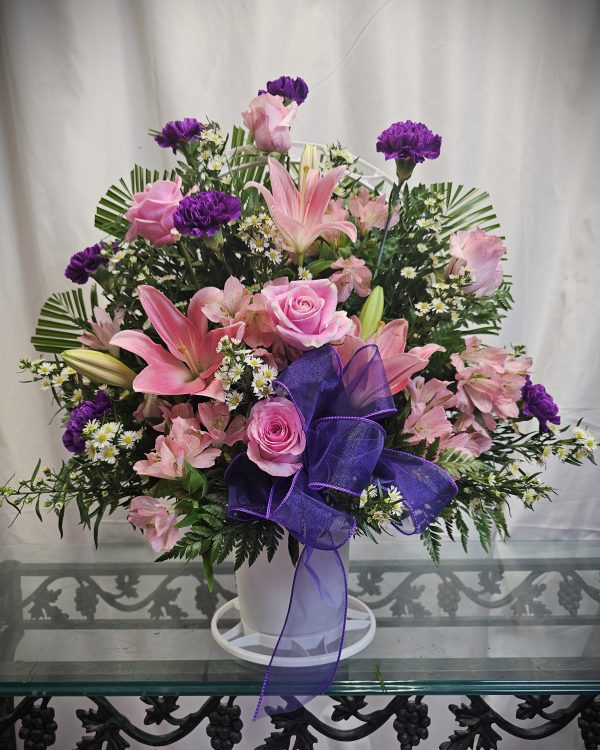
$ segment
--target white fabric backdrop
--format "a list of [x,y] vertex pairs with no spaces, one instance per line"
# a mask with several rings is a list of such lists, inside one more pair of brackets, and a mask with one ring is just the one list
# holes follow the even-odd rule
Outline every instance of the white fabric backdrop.
[[[535,360],[535,376],[556,398],[566,421],[582,415],[593,430],[600,430],[599,389],[600,277],[598,187],[600,6],[593,0],[454,0],[376,0],[242,1],[161,0],[5,0],[0,3],[2,157],[0,214],[2,231],[0,317],[2,324],[0,459],[0,482],[13,473],[25,476],[40,455],[44,463],[57,463],[63,454],[49,401],[36,386],[18,384],[17,358],[31,353],[28,343],[40,307],[50,291],[69,287],[62,274],[69,255],[99,238],[92,226],[95,203],[101,194],[135,162],[161,168],[170,164],[170,153],[157,149],[145,131],[181,116],[211,116],[230,128],[255,92],[267,80],[283,73],[304,76],[312,90],[293,127],[295,139],[326,142],[337,139],[372,162],[382,163],[373,146],[378,133],[392,121],[409,118],[424,121],[443,136],[442,157],[417,169],[422,181],[449,179],[489,190],[507,239],[510,271],[514,274],[516,305],[504,327],[503,343],[526,342]],[[515,509],[511,526],[514,537],[600,536],[596,470],[551,466],[547,477],[561,489],[556,501],[532,514]],[[41,528],[31,513],[9,529],[10,513],[0,511],[0,542],[57,538],[52,521]],[[107,524],[106,540],[123,532],[122,524]],[[66,532],[71,540],[82,538],[74,522]],[[548,740],[545,746],[566,748],[564,734],[559,741]]]

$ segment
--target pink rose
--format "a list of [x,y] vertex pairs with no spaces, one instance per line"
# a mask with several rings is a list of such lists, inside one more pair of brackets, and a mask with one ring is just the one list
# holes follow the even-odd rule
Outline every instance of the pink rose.
[[282,397],[275,397],[257,402],[252,408],[247,424],[248,447],[247,454],[250,459],[271,476],[292,476],[302,465],[301,457],[306,447],[306,439],[297,409],[291,401]]
[[452,258],[447,265],[445,271],[447,279],[450,275],[458,275],[465,269],[470,273],[472,281],[463,288],[465,292],[478,296],[488,296],[494,293],[502,283],[503,273],[501,263],[501,259],[506,250],[499,237],[489,234],[478,228],[472,231],[460,231],[450,236],[450,254]]
[[181,530],[175,527],[178,520],[177,515],[167,506],[162,502],[154,498],[146,496],[139,496],[131,499],[130,510],[128,520],[134,527],[144,529],[144,537],[150,544],[155,553],[161,553],[171,550],[181,537]]
[[139,236],[146,238],[155,245],[162,245],[172,243],[177,239],[170,232],[174,228],[173,214],[183,196],[181,192],[182,179],[178,176],[175,182],[167,180],[159,180],[152,184],[146,185],[144,192],[136,193],[133,197],[133,204],[127,212],[126,217],[131,223],[126,235],[125,240],[130,241]]
[[361,297],[367,297],[371,291],[370,285],[372,280],[372,274],[366,265],[366,262],[351,255],[348,259],[340,258],[331,264],[331,269],[336,269],[335,273],[331,275],[330,281],[335,284],[338,290],[338,297],[340,302],[346,301],[353,290]]
[[268,93],[257,95],[250,103],[248,111],[242,113],[244,124],[253,133],[256,145],[261,151],[287,153],[291,147],[290,128],[297,113],[298,105],[295,101],[285,106],[282,96],[275,96]]
[[279,279],[274,283],[268,284],[262,291],[262,296],[269,301],[271,314],[278,334],[282,341],[290,346],[303,351],[343,339],[351,329],[353,324],[345,312],[337,311],[338,293],[336,286],[328,279],[289,282]]

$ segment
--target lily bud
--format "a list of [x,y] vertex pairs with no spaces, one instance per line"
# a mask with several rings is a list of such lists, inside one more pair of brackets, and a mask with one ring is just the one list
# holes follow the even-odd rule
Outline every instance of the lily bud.
[[361,325],[361,338],[366,341],[371,335],[375,333],[382,318],[384,306],[384,294],[382,286],[375,286],[363,305],[359,318]]
[[125,388],[131,388],[136,373],[113,356],[99,351],[88,349],[72,349],[62,352],[61,357],[67,364],[79,373],[93,382]]
[[301,158],[299,168],[298,186],[301,193],[310,169],[320,170],[320,156],[317,147],[313,145],[308,144],[304,146]]

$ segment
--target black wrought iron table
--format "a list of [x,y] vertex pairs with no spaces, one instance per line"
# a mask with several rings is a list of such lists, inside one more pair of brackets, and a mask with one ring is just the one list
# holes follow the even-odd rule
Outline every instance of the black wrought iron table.
[[[436,569],[417,542],[397,541],[376,545],[355,545],[350,575],[350,590],[369,604],[377,616],[378,627],[374,642],[361,654],[341,664],[330,692],[329,721],[316,717],[309,707],[265,721],[264,749],[313,748],[319,734],[351,743],[374,732],[391,720],[401,748],[429,747],[427,695],[466,695],[462,704],[449,706],[459,725],[442,750],[493,749],[506,734],[532,740],[546,737],[577,721],[585,749],[600,747],[600,542],[498,542],[487,556],[473,548],[468,559],[452,544],[445,548],[445,561]],[[126,750],[129,738],[144,746],[172,746],[198,728],[208,733],[200,747],[247,748],[238,697],[259,694],[264,668],[243,663],[223,653],[210,637],[210,619],[216,607],[235,594],[232,566],[221,567],[212,594],[207,591],[198,564],[154,563],[145,547],[102,546],[97,552],[90,548],[28,545],[0,550],[0,750],[14,749],[16,731],[27,749],[43,750],[57,742],[52,698],[77,695],[89,707],[76,710],[85,731],[78,750]],[[113,696],[139,696],[147,706],[144,726],[137,726],[115,707]],[[513,694],[519,698],[515,717],[502,717],[483,696]],[[203,696],[196,710],[182,714],[177,705],[178,696]],[[572,695],[566,707],[555,709],[551,696]],[[384,707],[372,709],[368,696],[387,695]]]

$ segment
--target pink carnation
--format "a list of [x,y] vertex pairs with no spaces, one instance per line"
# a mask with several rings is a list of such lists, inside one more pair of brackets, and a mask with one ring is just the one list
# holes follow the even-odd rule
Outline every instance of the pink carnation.
[[282,397],[275,397],[270,399],[258,401],[251,410],[247,425],[248,445],[247,456],[259,467],[272,476],[292,476],[302,465],[301,458],[306,446],[306,439],[297,409],[291,401]]
[[181,537],[181,530],[175,526],[178,519],[176,514],[164,503],[154,498],[146,496],[139,496],[131,499],[130,510],[128,520],[134,527],[144,529],[144,537],[150,544],[155,553],[162,553],[172,549]]
[[182,179],[178,176],[175,181],[159,180],[152,184],[148,184],[143,192],[137,193],[133,196],[133,204],[126,213],[126,217],[131,223],[125,238],[129,242],[140,236],[145,238],[155,245],[162,245],[175,242],[176,238],[170,231],[174,229],[173,214],[179,203],[183,198],[181,191]]

